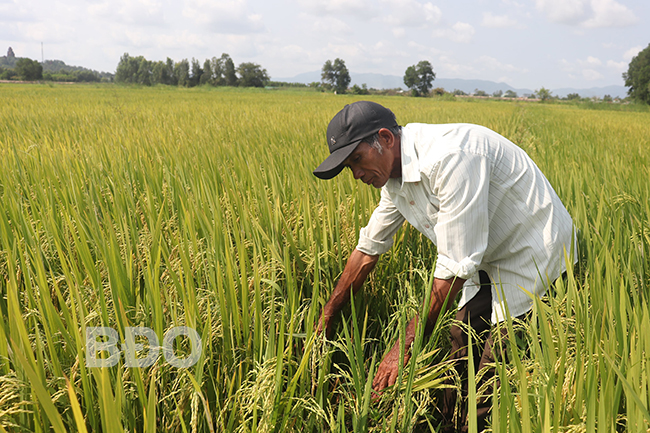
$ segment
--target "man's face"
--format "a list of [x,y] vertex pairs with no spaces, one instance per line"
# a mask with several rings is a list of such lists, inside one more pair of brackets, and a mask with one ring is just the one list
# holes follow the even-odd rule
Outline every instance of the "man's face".
[[384,186],[390,177],[393,166],[392,152],[384,146],[382,153],[366,142],[361,142],[354,151],[344,162],[345,166],[351,170],[355,179],[360,179],[367,184],[372,185],[376,188],[380,188]]

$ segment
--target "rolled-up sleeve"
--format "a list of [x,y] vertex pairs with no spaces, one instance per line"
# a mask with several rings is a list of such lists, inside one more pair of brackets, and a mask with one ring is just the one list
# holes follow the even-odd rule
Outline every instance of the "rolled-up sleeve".
[[380,203],[374,211],[366,227],[361,229],[358,244],[356,249],[368,255],[379,255],[385,253],[392,247],[394,240],[394,236],[405,220],[392,201],[384,188],[382,187]]
[[446,155],[430,176],[432,190],[440,199],[440,209],[435,227],[438,255],[436,268],[434,274],[436,278],[447,279],[455,277],[470,279],[477,271],[488,245],[489,225],[488,207],[491,163],[486,156],[462,152],[457,152]]

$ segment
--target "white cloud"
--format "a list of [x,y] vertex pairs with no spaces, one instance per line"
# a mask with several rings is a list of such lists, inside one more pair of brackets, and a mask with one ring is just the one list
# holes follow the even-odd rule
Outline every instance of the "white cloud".
[[383,21],[390,25],[413,28],[414,27],[419,27],[438,23],[442,15],[441,9],[430,2],[425,3],[421,3],[415,0],[393,0],[390,4],[390,9]]
[[305,14],[301,14],[302,19],[309,23],[309,28],[311,33],[320,33],[332,36],[348,35],[353,32],[352,28],[347,24],[338,18],[327,16],[320,18],[314,18]]
[[472,39],[475,33],[474,27],[467,23],[457,22],[450,28],[445,29],[441,29],[434,31],[434,36],[448,39],[454,42],[463,43],[469,43]]
[[369,0],[297,0],[303,9],[319,16],[326,15],[346,16],[351,15],[366,19],[371,18],[377,15],[377,7]]
[[121,42],[125,45],[141,48],[142,47],[150,47],[153,43],[153,39],[150,33],[143,30],[139,28],[128,28],[128,27],[119,32],[114,32],[116,39],[121,36],[122,37]]
[[589,81],[595,81],[604,78],[604,76],[600,73],[599,72],[592,69],[586,69],[582,71],[582,74],[583,78]]
[[526,70],[522,69],[510,64],[503,63],[495,58],[485,55],[478,58],[478,64],[483,68],[495,71],[512,72],[526,72]]
[[[166,51],[169,50],[180,50],[187,49],[187,47],[200,47],[204,45],[203,39],[200,34],[190,32],[186,30],[185,31],[168,34],[161,34],[156,37],[156,45]],[[172,54],[168,52],[167,56],[172,56]]]
[[568,71],[572,71],[574,72],[578,70],[591,69],[599,67],[603,65],[603,62],[599,59],[593,56],[589,56],[585,59],[577,59],[572,62],[562,59],[561,62],[563,69]]
[[561,69],[565,71],[571,79],[576,79],[580,80],[593,81],[603,80],[605,77],[604,73],[611,75],[613,69],[619,68],[621,65],[610,60],[604,64],[600,59],[589,55],[586,59],[577,59],[573,62],[562,59],[560,63],[561,65]]
[[264,27],[261,15],[252,13],[245,0],[223,0],[218,2],[214,2],[209,0],[185,0],[182,15],[192,20],[197,24],[205,26],[213,33],[228,34],[244,34],[264,31]]
[[514,0],[501,0],[501,3],[512,8],[522,8],[523,6],[522,4]]
[[568,24],[575,24],[583,21],[586,17],[588,5],[588,0],[536,0],[537,9],[544,13],[550,21]]
[[592,65],[598,66],[602,65],[602,62],[597,58],[590,56],[588,56],[587,59],[587,64]]
[[325,47],[324,52],[326,58],[340,58],[344,60],[347,59],[354,59],[352,60],[357,61],[365,54],[365,50],[362,45],[353,43],[349,44],[334,44],[330,43]]
[[584,27],[589,28],[616,27],[624,27],[638,23],[638,19],[630,9],[614,0],[592,0],[591,4],[593,12],[593,16],[582,24]]
[[434,67],[436,68],[436,72],[440,71],[440,75],[453,76],[459,78],[474,78],[480,75],[480,71],[476,69],[472,66],[464,62],[460,62],[452,57],[445,55],[440,55]]
[[[426,56],[430,57],[441,53],[441,51],[429,44],[423,44],[419,42],[413,41],[409,41],[407,45],[409,49],[408,51],[412,53],[418,53],[418,56]],[[405,58],[408,54],[404,53]]]
[[490,12],[483,13],[482,26],[490,28],[511,28],[520,26],[520,24],[515,20],[511,18],[506,15],[494,15]]
[[95,2],[87,6],[87,11],[89,16],[111,22],[130,24],[159,26],[165,23],[163,12],[163,6],[161,2],[154,0],[110,0],[112,1]]
[[[291,77],[307,69],[314,70],[319,69],[323,66],[324,58],[319,51],[311,50],[298,44],[294,44],[280,45],[282,41],[274,40],[264,47],[263,55],[267,59],[273,59],[275,64],[270,66],[268,60],[253,60],[254,62],[259,63],[266,68],[273,78],[284,77]],[[295,65],[302,65],[301,69],[297,70]]]
[[635,46],[625,51],[623,55],[623,59],[627,61],[631,61],[633,57],[634,57],[644,48],[641,46]]
[[4,1],[0,2],[0,22],[5,23],[14,23],[18,21],[33,21],[34,19],[29,7],[30,5],[23,1],[14,0],[12,1]]
[[624,72],[628,67],[628,62],[623,61],[621,62],[616,62],[612,60],[608,60],[607,63],[607,67],[608,67],[615,70],[620,72]]
[[414,29],[420,29],[433,26],[440,21],[442,14],[441,10],[436,6],[429,2],[423,4],[415,0],[395,0],[388,4],[389,10],[383,11],[381,22],[390,28],[394,37],[399,38],[405,37],[407,33],[412,33]]
[[623,27],[629,26],[637,23],[638,19],[631,10],[624,5],[615,0],[536,0],[537,9],[546,15],[549,20],[553,22],[571,25],[577,25],[586,28]]

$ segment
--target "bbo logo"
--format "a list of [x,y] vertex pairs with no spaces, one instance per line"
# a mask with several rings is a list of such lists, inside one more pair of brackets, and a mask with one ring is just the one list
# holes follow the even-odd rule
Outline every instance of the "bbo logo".
[[[194,329],[182,326],[169,329],[164,335],[162,347],[160,346],[157,334],[149,327],[126,327],[124,334],[124,344],[118,348],[119,335],[117,331],[109,327],[86,327],[86,366],[91,368],[96,367],[111,367],[117,365],[123,351],[126,367],[148,367],[154,364],[159,357],[161,348],[166,363],[178,368],[188,368],[197,363],[202,353],[202,345],[200,336]],[[185,336],[189,340],[191,351],[189,355],[183,358],[177,357],[174,348],[175,338]],[[141,343],[136,343],[136,337],[144,337],[148,342],[148,347]],[[149,349],[146,357],[138,358],[137,353]],[[97,356],[103,352],[107,352],[108,357]]]

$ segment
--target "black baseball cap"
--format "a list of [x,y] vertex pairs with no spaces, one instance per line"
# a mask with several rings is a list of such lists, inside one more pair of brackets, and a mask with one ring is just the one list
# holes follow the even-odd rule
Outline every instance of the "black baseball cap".
[[382,128],[390,128],[398,125],[394,114],[388,109],[379,104],[369,101],[358,101],[346,106],[334,116],[327,127],[327,142],[330,153],[329,157],[314,170],[313,174],[322,179],[331,179],[340,173],[344,168],[343,163],[363,139],[370,137]]

